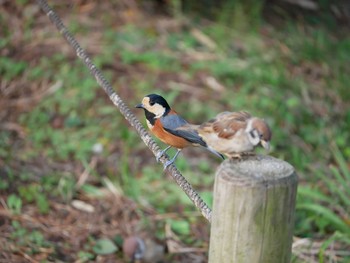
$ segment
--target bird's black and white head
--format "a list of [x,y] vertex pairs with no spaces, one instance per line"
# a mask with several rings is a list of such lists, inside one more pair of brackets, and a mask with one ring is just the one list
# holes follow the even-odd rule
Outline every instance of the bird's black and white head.
[[156,117],[154,118],[159,118],[165,115],[170,111],[170,107],[167,102],[162,96],[155,94],[149,94],[142,99],[142,103],[137,105],[136,104],[136,108],[142,108],[146,111],[150,112],[151,113]]
[[265,149],[269,150],[270,146],[270,142],[272,134],[270,129],[267,123],[262,119],[257,118],[253,118],[248,121],[246,131],[248,133],[248,137],[251,143],[255,146],[259,145],[259,144],[265,148]]
[[140,108],[144,109],[147,121],[150,122],[146,124],[149,124],[154,125],[155,119],[161,118],[163,116],[167,115],[171,109],[169,105],[165,99],[161,96],[156,94],[149,94],[142,99],[142,103],[139,104],[134,107],[139,108]]

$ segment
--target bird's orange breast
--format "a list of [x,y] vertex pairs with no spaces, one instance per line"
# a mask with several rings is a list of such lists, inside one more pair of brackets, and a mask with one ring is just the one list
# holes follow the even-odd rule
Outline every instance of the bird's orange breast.
[[159,119],[158,118],[155,122],[154,126],[151,129],[152,133],[157,137],[163,142],[167,144],[176,148],[181,149],[186,147],[190,145],[191,143],[184,139],[180,137],[174,135],[164,130]]

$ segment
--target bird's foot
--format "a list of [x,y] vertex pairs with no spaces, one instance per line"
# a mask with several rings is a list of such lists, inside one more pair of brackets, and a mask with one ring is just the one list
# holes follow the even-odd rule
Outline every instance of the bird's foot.
[[168,166],[169,166],[174,163],[174,162],[181,151],[181,149],[178,149],[178,150],[172,159],[165,162],[164,166],[164,170],[166,170]]
[[168,167],[169,166],[174,163],[174,160],[168,160],[170,161],[166,161],[163,167],[164,169],[162,170],[166,170]]
[[232,154],[230,155],[230,159],[232,159],[241,160],[242,158],[242,154],[238,153],[234,154]]
[[168,147],[161,151],[156,155],[156,161],[159,162],[161,157],[165,154],[163,153],[167,153],[165,152],[171,148],[171,146],[168,146]]
[[159,152],[156,156],[156,161],[159,162],[160,160],[160,159],[164,153],[162,150],[161,152]]
[[230,155],[230,158],[233,159],[237,160],[241,160],[245,157],[254,156],[256,155],[255,152],[243,152],[241,153],[237,153]]

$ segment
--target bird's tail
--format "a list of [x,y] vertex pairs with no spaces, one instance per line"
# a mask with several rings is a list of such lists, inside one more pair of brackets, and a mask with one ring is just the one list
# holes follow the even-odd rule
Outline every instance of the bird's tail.
[[206,149],[215,155],[223,159],[225,159],[225,157],[220,153],[211,148],[212,147],[207,146],[207,147],[204,148]]
[[188,127],[190,127],[196,134],[200,140],[200,141],[199,145],[203,146],[207,150],[220,158],[225,159],[225,157],[220,153],[213,149],[209,146],[208,146],[206,142],[199,134],[198,130],[200,126],[201,125],[197,125],[189,124]]

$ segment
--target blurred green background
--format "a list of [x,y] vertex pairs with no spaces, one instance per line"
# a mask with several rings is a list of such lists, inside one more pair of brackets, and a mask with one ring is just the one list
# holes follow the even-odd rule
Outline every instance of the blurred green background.
[[[158,93],[164,96],[177,112],[193,123],[202,123],[222,111],[246,110],[267,120],[273,131],[271,156],[286,160],[296,168],[299,178],[293,251],[293,262],[350,262],[350,88],[350,5],[345,1],[232,1],[164,1],[100,1],[76,0],[72,1],[50,1],[67,26],[131,109],[148,93]],[[0,259],[10,262],[89,262],[126,261],[120,249],[123,238],[135,234],[168,248],[163,262],[206,262],[210,227],[174,181],[163,174],[162,167],[113,105],[86,68],[36,4],[31,1],[18,0],[0,2],[0,247]],[[176,161],[176,165],[204,199],[211,205],[214,174],[220,161],[201,149],[185,149]],[[144,124],[143,111],[133,110]]]

